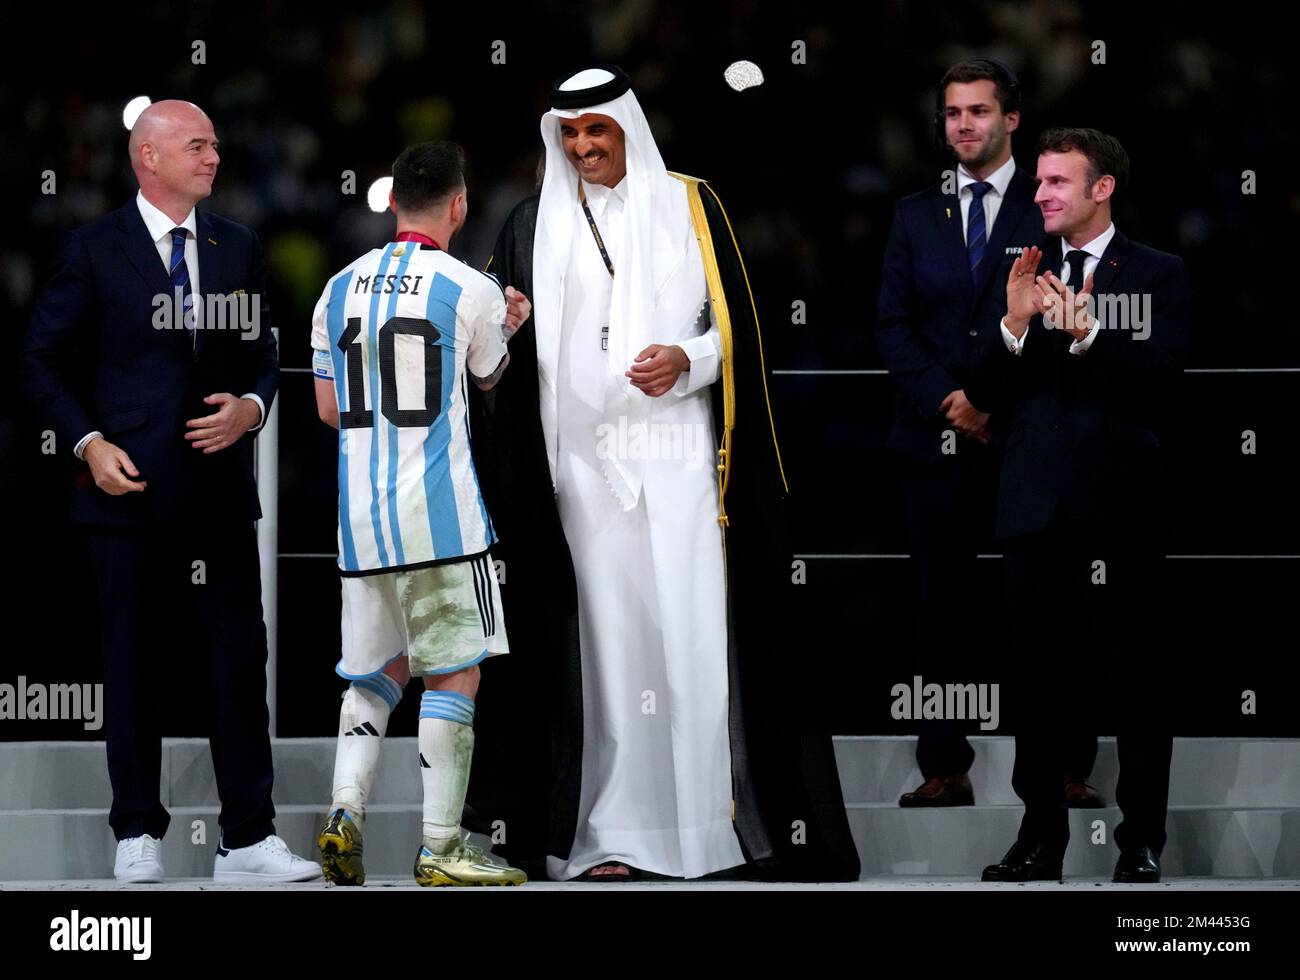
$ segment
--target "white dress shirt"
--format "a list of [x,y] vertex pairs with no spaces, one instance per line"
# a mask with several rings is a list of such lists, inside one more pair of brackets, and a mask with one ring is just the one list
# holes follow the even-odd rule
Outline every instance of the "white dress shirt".
[[[184,253],[191,289],[197,306],[201,295],[195,210],[192,208],[183,221],[178,224],[145,198],[142,191],[137,193],[136,203],[149,234],[153,240],[161,261],[170,278],[171,273],[172,231],[176,227],[184,228],[187,234]],[[102,432],[94,430],[81,438],[74,448],[74,455],[79,459],[84,458],[84,449],[93,438],[102,437]],[[255,393],[249,393],[242,396],[253,401],[259,407],[259,421],[250,431],[256,431],[261,428],[265,418],[265,406],[261,398]]]
[[[705,302],[696,325],[702,328],[699,334],[682,340],[679,344],[688,360],[688,368],[678,378],[671,391],[679,397],[689,394],[717,380],[720,374],[721,358],[721,343],[711,302]],[[622,239],[627,191],[626,175],[615,187],[581,182],[590,209],[600,231],[607,251],[616,271],[618,267],[617,251]]]
[[160,259],[169,275],[172,250],[171,231],[179,226],[187,231],[184,259],[188,269],[191,288],[195,297],[201,295],[198,273],[199,268],[195,209],[191,209],[183,221],[178,224],[145,198],[142,192],[138,192],[136,202],[142,218],[159,254]]
[[[984,194],[982,200],[985,213],[986,237],[991,231],[1010,183],[1014,175],[1016,167],[1014,158],[1009,157],[1007,161],[985,179],[991,186]],[[969,218],[969,209],[975,193],[969,188],[978,180],[960,163],[957,172],[959,202],[963,227],[963,240],[968,242]]]
[[[1087,257],[1084,263],[1083,278],[1085,282],[1088,276],[1093,275],[1116,230],[1112,221],[1101,234],[1077,250],[1087,253]],[[1083,340],[1074,340],[1069,347],[1069,353],[1079,355],[1086,353],[1091,346],[1101,327],[1100,322],[1096,322]],[[1001,322],[1001,332],[1004,343],[1013,354],[1021,355],[1028,332],[1018,340],[1007,328],[1005,316]],[[1075,251],[1063,237],[1061,241],[1063,263],[1059,278],[1068,284],[1072,272],[1070,265],[1064,258],[1071,251]]]

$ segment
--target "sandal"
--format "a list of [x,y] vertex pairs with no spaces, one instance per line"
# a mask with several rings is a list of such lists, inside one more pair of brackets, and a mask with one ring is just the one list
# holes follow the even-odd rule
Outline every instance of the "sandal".
[[[604,882],[611,881],[622,882],[639,880],[641,872],[619,861],[609,861],[594,866],[571,880],[585,882]],[[615,873],[595,874],[596,869],[619,868],[626,869],[626,874]]]

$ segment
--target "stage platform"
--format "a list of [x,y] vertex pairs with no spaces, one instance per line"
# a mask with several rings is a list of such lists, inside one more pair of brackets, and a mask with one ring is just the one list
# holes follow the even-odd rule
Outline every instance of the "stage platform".
[[[967,808],[904,810],[897,807],[898,794],[919,784],[912,738],[838,737],[835,748],[851,828],[863,865],[862,882],[838,888],[979,889],[1016,887],[1080,889],[1107,883],[1117,855],[1112,834],[1120,816],[1117,808],[1071,811],[1072,842],[1065,863],[1066,884],[984,885],[977,880],[982,867],[1000,857],[1014,837],[1022,812],[1010,785],[1014,746],[1007,737],[974,737],[976,760],[971,775],[978,805]],[[1163,883],[1153,888],[1296,887],[1300,879],[1300,740],[1185,738],[1175,741]],[[107,823],[109,791],[103,742],[0,742],[0,888],[109,888],[115,843]],[[173,817],[162,851],[171,889],[221,888],[210,881],[219,809],[207,745],[202,739],[175,739],[164,743],[162,797]],[[420,787],[414,739],[387,739],[366,828],[366,860],[371,888],[415,887],[408,877],[419,835]],[[310,857],[329,795],[335,739],[275,739],[277,828],[295,852]],[[1113,804],[1116,763],[1115,740],[1103,738],[1092,781]],[[618,888],[691,888],[698,883],[619,883]],[[707,887],[742,890],[766,888],[763,884],[709,881]],[[534,883],[532,887],[603,888],[616,886]]]

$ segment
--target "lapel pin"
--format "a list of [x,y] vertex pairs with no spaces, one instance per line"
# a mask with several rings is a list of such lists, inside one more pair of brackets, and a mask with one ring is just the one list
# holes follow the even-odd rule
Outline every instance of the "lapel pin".
[[1118,261],[1113,259],[1108,261],[1111,267],[1117,267],[1118,263],[1116,262]]
[[209,237],[207,240],[209,244],[213,245],[217,245],[217,242]]
[[945,208],[946,217],[950,220],[951,218],[951,209],[949,208]]

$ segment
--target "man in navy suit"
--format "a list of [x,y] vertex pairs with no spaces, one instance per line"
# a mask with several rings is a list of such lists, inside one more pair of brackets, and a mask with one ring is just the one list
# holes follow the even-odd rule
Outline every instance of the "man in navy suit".
[[[999,416],[979,411],[969,402],[965,382],[975,355],[998,329],[1006,274],[1020,249],[1043,242],[1042,216],[1034,205],[1035,179],[1015,165],[1011,137],[1020,124],[1020,85],[1012,72],[998,61],[975,59],[951,66],[939,84],[936,124],[958,166],[941,183],[897,202],[886,251],[876,333],[878,346],[895,385],[895,418],[886,443],[897,455],[901,471],[911,557],[919,590],[915,616],[919,654],[911,666],[929,683],[969,680],[969,630],[989,617],[973,604],[979,546],[991,540],[1001,442],[1005,429]],[[952,721],[923,721],[916,753],[924,784],[899,799],[904,807],[970,805],[974,795],[968,775],[974,756],[971,745]],[[1096,795],[1083,781],[1091,770],[1096,740],[1086,740],[1076,755],[1071,791],[1082,801]]]
[[[1158,882],[1165,829],[1172,743],[1159,701],[1152,623],[1166,611],[1162,586],[1162,461],[1158,433],[1176,396],[1189,330],[1189,280],[1181,259],[1128,240],[1111,221],[1112,198],[1127,183],[1129,160],[1118,140],[1092,129],[1052,129],[1040,137],[1037,198],[1048,237],[1043,247],[1022,252],[1006,278],[1005,315],[971,379],[970,399],[986,411],[1009,413],[1010,423],[998,500],[996,533],[1005,545],[1018,676],[1013,707],[1018,710],[1014,787],[1026,806],[1018,838],[1002,861],[985,869],[984,881],[1059,879],[1070,826],[1054,790],[1065,771],[1067,732],[1115,725],[1120,768],[1116,797],[1124,818],[1114,833],[1120,852],[1113,879],[1119,882]],[[1098,658],[1117,659],[1118,671],[1098,680]]]
[[[114,797],[109,821],[119,842],[114,872],[120,882],[162,881],[160,843],[170,819],[159,795],[161,748],[157,703],[161,697],[185,697],[210,712],[212,757],[222,806],[215,878],[230,881],[303,881],[319,875],[319,867],[292,854],[273,830],[272,776],[265,675],[267,652],[254,521],[261,517],[253,471],[252,434],[262,425],[278,385],[278,360],[265,297],[261,247],[251,230],[194,207],[210,194],[219,159],[212,122],[190,102],[166,101],[148,106],[133,126],[128,146],[140,193],[118,211],[71,233],[37,302],[24,348],[26,381],[38,413],[53,429],[59,444],[86,465],[78,467],[71,498],[71,519],[84,526],[99,593],[105,682],[107,755]],[[170,659],[197,656],[206,662],[204,690],[169,691]],[[193,635],[161,636],[162,609],[178,602]]]

